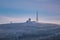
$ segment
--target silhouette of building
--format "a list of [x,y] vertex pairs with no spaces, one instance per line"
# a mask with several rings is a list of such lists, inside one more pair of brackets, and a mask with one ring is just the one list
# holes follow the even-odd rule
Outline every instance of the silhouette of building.
[[30,18],[25,22],[30,23],[31,22],[31,18]]
[[33,23],[39,22],[38,21],[38,10],[36,13],[36,21],[31,21],[31,18],[29,18],[26,22],[26,23],[30,23],[28,24]]
[[12,21],[10,21],[10,24],[12,24]]

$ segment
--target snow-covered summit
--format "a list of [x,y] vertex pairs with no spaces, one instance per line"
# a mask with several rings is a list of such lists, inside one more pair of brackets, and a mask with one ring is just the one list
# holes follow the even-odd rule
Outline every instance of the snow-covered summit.
[[[33,37],[38,37],[39,39],[39,37],[43,38],[50,35],[59,34],[60,32],[60,25],[54,24],[41,23],[39,23],[35,21],[31,21],[31,19],[27,20],[26,22],[22,23],[15,23],[5,24],[1,24],[0,27],[0,38],[6,38],[4,37],[8,38],[19,37],[23,39],[24,38],[26,37],[27,40],[29,38],[27,38],[28,36],[31,40],[30,36],[31,37],[34,39],[36,39]],[[11,40],[13,40],[12,38]],[[17,38],[17,39],[18,39],[19,38]],[[24,39],[24,40],[25,40],[26,39]]]

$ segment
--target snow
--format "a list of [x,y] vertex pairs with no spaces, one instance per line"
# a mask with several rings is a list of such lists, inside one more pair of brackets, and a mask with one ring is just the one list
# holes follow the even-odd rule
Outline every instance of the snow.
[[50,37],[52,35],[56,35],[54,34],[60,35],[59,32],[60,34],[60,25],[55,24],[51,24],[41,23],[32,22],[28,23],[24,22],[26,23],[17,23],[5,24],[1,24],[0,27],[0,39],[3,38],[8,38],[10,40],[16,40],[14,39],[21,40],[34,40],[35,39],[36,40],[48,37],[49,36]]

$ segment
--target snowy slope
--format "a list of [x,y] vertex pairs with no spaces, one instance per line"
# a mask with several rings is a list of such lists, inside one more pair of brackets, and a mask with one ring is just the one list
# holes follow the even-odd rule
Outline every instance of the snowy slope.
[[55,35],[60,35],[60,25],[54,24],[41,23],[12,23],[10,24],[1,24],[0,27],[0,39],[3,40],[5,40],[2,38],[5,38],[7,40],[16,40],[14,39],[19,40],[32,40],[33,39],[34,40],[45,39]]

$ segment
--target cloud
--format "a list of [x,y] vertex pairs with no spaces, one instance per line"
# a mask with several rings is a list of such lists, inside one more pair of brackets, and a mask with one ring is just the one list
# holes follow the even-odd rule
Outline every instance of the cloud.
[[[25,17],[26,18],[21,18],[17,17],[19,18],[15,17],[10,17],[4,16],[0,16],[0,24],[4,24],[12,22],[13,23],[18,23],[25,22],[29,19]],[[46,20],[41,18],[40,17],[39,22],[44,23],[49,23],[60,24],[60,20]],[[34,20],[35,21],[34,17],[33,19],[32,17],[32,22]]]
[[[48,21],[56,20],[54,22],[58,21],[58,22],[60,21],[60,0],[3,0],[2,1],[0,0],[0,8],[3,8],[4,9],[4,8],[7,8],[9,10],[9,7],[14,12],[12,9],[14,9],[15,10],[16,8],[17,12],[14,13],[19,14],[17,13],[18,11],[20,11],[20,9],[26,10],[26,11],[29,10],[30,11],[30,10],[34,10],[35,11],[37,10],[39,11],[39,17],[41,17],[42,16],[42,19],[40,19],[42,21],[42,20],[45,20],[44,22],[47,20]],[[20,19],[20,18],[14,18],[13,17],[11,18],[11,17],[6,18],[6,17],[1,17],[1,20],[0,21],[1,21],[1,23],[5,20],[2,21],[2,19],[4,19],[7,20],[9,22],[11,19],[12,21],[20,21],[22,19],[24,21],[26,20],[23,18]],[[29,15],[28,16],[31,14],[28,12]],[[33,13],[31,13],[32,15]],[[41,12],[42,9],[42,12]],[[24,12],[24,11],[21,11]],[[1,14],[1,11],[0,14]],[[26,13],[24,15],[26,14],[27,15]],[[41,15],[41,14],[43,14]],[[33,18],[31,17],[33,19]],[[45,12],[44,12],[45,11]],[[3,13],[4,14],[4,13]],[[9,13],[10,14],[10,13]],[[12,14],[12,13],[11,13]],[[9,15],[8,15],[9,16]],[[23,16],[22,16],[23,17]],[[27,19],[27,18],[26,19]],[[16,20],[15,19],[16,19]],[[9,21],[8,20],[9,20]]]
[[28,0],[24,1],[25,0],[22,1],[17,0],[13,1],[5,1],[3,4],[2,2],[3,8],[9,8],[20,9],[20,8],[24,9],[28,9],[32,10],[30,9],[34,10],[32,9],[36,10],[37,9],[38,10],[43,9],[56,12],[57,14],[57,12],[60,13],[59,10],[60,12],[60,5],[58,5],[58,2],[60,2],[60,1],[56,0],[58,1],[55,0],[30,0],[26,1]]
[[[38,10],[38,11],[45,10],[48,12],[48,14],[59,14],[60,15],[60,5],[58,4],[60,1],[59,0],[25,0],[25,1],[24,0],[22,1],[22,0],[19,1],[19,0],[10,0],[11,1],[7,0],[7,1],[2,1],[2,8],[10,8],[12,10],[13,9],[15,10],[16,9],[18,11],[19,9],[24,9],[24,10]],[[1,4],[1,3],[0,4]],[[1,6],[1,5],[0,5]],[[16,12],[16,11],[15,12]],[[43,11],[44,12],[44,11]]]
[[9,23],[12,21],[12,23],[16,23],[17,21],[17,23],[22,22],[24,22],[25,18],[20,18],[12,17],[0,16],[0,24]]

